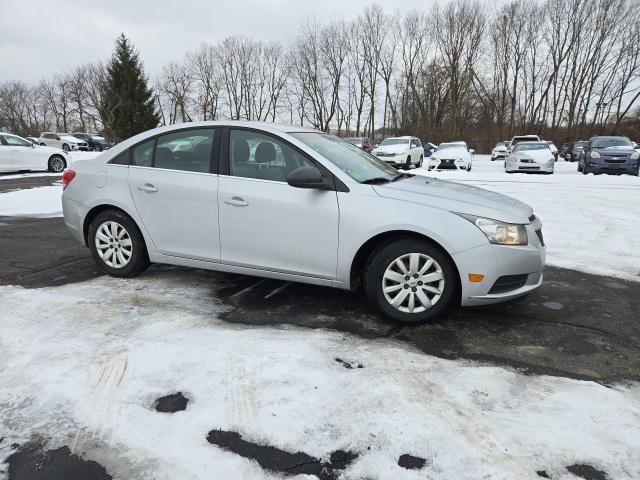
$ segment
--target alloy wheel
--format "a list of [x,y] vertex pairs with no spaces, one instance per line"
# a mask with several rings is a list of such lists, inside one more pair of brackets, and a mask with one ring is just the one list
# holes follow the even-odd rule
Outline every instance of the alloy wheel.
[[95,235],[95,246],[100,257],[107,266],[118,269],[126,266],[130,262],[133,251],[132,241],[130,236],[126,229],[119,223],[112,221],[108,221],[101,224],[98,228]]
[[57,157],[53,157],[50,161],[50,168],[52,172],[57,173],[61,172],[64,170],[65,164],[64,160],[62,158],[55,156]]
[[431,257],[423,253],[408,253],[397,258],[389,264],[384,273],[382,280],[382,290],[385,298],[392,307],[404,313],[419,313],[429,309],[438,302],[444,291],[445,283],[444,276],[441,266]]

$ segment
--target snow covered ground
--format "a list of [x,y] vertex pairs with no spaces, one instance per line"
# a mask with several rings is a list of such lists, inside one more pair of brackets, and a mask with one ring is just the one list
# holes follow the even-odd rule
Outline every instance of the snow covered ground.
[[543,221],[543,231],[547,248],[547,263],[553,265],[601,275],[608,275],[640,282],[640,178],[635,176],[583,175],[577,171],[577,164],[563,161],[557,161],[554,175],[506,174],[502,161],[491,162],[489,155],[475,155],[471,172],[458,171],[440,172],[428,171],[423,168],[411,170],[411,173],[426,175],[476,186],[512,196],[532,206],[536,214]]
[[18,190],[0,194],[0,216],[53,217],[62,216],[61,193],[62,189],[60,184],[50,186],[36,187],[32,189]]
[[[242,433],[243,439],[321,458],[340,448],[360,455],[344,472],[342,479],[536,479],[538,469],[559,480],[576,479],[564,467],[584,462],[606,472],[610,479],[640,478],[640,386],[616,384],[610,388],[594,383],[551,377],[526,376],[507,369],[430,357],[395,342],[362,339],[335,332],[289,328],[255,328],[227,324],[217,319],[224,309],[216,299],[216,275],[169,269],[128,280],[104,277],[78,284],[35,290],[0,286],[0,373],[0,438],[0,459],[7,457],[10,443],[27,441],[32,434],[47,437],[49,449],[69,444],[73,451],[101,463],[114,478],[212,479],[283,478],[263,471],[255,462],[206,443],[207,432],[215,428]],[[181,390],[190,400],[186,410],[173,414],[157,413],[153,408],[155,398]],[[427,459],[421,471],[408,471],[396,465],[399,456],[406,453]],[[336,359],[363,364],[363,368],[345,369]]]

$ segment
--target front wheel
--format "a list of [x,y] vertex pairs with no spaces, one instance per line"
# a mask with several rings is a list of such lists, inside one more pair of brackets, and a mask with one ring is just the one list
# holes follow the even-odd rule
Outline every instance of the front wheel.
[[48,162],[48,170],[53,173],[61,173],[66,167],[66,162],[62,156],[58,155],[53,155]]
[[409,170],[411,165],[411,156],[408,156],[406,160],[404,168],[405,170]]
[[146,247],[143,237],[134,221],[121,211],[113,210],[107,210],[98,214],[90,224],[88,235],[88,244],[95,261],[104,272],[115,277],[133,277],[143,272],[150,264]]
[[405,239],[393,242],[375,251],[368,262],[364,274],[364,285],[369,302],[391,319],[408,323],[423,322],[443,312],[453,302],[458,286],[456,270],[450,258],[439,248],[428,241],[413,239]]
[[70,149],[69,145],[65,144],[63,144],[62,149],[67,152],[71,151],[70,150]]
[[421,155],[419,160],[418,167],[422,167],[423,163],[423,155]]

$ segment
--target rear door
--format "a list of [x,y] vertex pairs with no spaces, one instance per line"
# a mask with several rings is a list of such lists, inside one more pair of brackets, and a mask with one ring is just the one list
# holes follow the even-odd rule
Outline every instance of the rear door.
[[190,128],[162,135],[138,144],[131,149],[130,164],[128,171],[129,188],[142,222],[157,249],[163,254],[209,261],[218,261],[220,257],[217,196],[218,178],[212,161],[218,145],[219,130],[214,128]]
[[286,182],[286,175],[296,168],[304,166],[315,166],[311,159],[280,138],[250,129],[231,129],[225,131],[222,146],[218,198],[220,217],[221,256],[224,263],[240,266],[325,279],[334,279],[336,275],[339,219],[337,196],[334,190],[303,189],[292,187]]

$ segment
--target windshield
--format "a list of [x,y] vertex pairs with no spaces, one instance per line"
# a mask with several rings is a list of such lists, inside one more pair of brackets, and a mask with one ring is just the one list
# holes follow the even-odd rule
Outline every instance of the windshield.
[[514,152],[522,151],[541,150],[549,150],[549,145],[546,143],[523,142],[522,142],[517,144],[514,148]]
[[105,141],[105,138],[101,136],[94,136],[96,135],[90,137],[94,140],[102,141]]
[[459,143],[442,143],[438,146],[438,150],[448,149],[453,148],[465,148],[465,146],[463,144]]
[[362,143],[361,139],[357,138],[346,138],[345,141],[353,145],[359,145]]
[[387,138],[381,142],[380,146],[400,145],[404,145],[409,144],[409,140],[408,139],[396,138]]
[[593,144],[594,148],[605,148],[628,147],[628,148],[632,147],[631,141],[625,137],[602,137],[594,139]]
[[301,132],[297,133],[290,133],[293,137],[299,140],[323,156],[356,181],[362,183],[370,181],[374,179],[384,179],[388,181],[394,180],[400,175],[398,171],[377,158],[350,144],[341,140],[337,137],[328,134],[309,132]]

